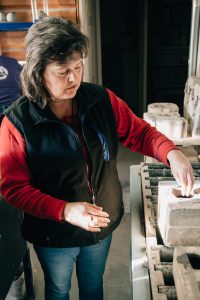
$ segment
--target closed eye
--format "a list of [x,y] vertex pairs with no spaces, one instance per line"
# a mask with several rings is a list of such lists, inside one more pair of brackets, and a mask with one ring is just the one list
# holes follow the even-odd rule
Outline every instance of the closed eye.
[[75,67],[75,70],[79,71],[81,69],[82,65]]
[[64,77],[67,73],[67,71],[65,72],[55,74],[60,77]]
[[[72,70],[70,71],[70,69],[65,70],[67,71],[61,72],[56,72],[56,76],[61,77],[65,77],[69,72],[74,72]],[[74,71],[79,72],[82,70],[82,61],[80,64],[75,67],[74,66]]]

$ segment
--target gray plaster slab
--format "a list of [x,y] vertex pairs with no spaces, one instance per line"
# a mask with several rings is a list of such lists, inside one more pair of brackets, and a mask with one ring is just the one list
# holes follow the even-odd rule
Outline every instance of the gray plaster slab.
[[[195,300],[200,299],[199,278],[199,276],[200,270],[196,268],[199,267],[200,255],[200,247],[176,247],[174,251],[173,260],[173,275],[175,283],[177,295],[178,299],[185,300]],[[195,262],[196,260],[196,264],[195,266]]]

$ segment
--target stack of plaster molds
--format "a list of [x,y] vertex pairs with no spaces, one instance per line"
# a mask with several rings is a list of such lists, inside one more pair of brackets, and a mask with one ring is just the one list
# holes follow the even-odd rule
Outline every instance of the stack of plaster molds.
[[194,77],[189,77],[187,81],[185,86],[184,107],[184,116],[188,122],[189,126],[189,131],[192,137],[200,136],[200,78]]
[[166,246],[175,246],[179,245],[186,246],[200,246],[200,181],[197,181],[194,186],[194,195],[192,195],[188,198],[182,197],[180,189],[177,188],[177,183],[174,181],[165,181],[159,182],[158,193],[158,224],[163,241]]
[[143,118],[149,123],[153,126],[157,128],[157,129],[168,137],[172,139],[175,138],[183,138],[187,136],[187,121],[182,117],[180,117],[179,110],[178,106],[176,104],[172,103],[162,102],[164,103],[153,103],[148,105],[148,112],[144,113]]
[[185,247],[179,246],[175,248],[173,256],[173,275],[175,283],[176,288],[177,298],[183,300],[195,300],[200,299],[200,247]]

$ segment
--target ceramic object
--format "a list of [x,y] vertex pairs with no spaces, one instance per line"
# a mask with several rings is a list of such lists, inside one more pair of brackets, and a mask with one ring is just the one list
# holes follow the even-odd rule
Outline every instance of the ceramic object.
[[17,20],[16,16],[16,12],[11,12],[7,13],[7,14],[6,18],[8,22],[16,22]]
[[6,14],[4,12],[0,12],[0,22],[6,22]]

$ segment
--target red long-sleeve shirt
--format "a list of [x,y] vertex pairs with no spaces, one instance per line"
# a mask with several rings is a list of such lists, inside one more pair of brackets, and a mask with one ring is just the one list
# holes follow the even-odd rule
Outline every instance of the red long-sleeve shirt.
[[[31,174],[27,162],[25,141],[19,132],[8,119],[7,117],[4,117],[1,125],[0,146],[1,144],[0,150],[1,186],[1,193],[7,202],[29,214],[42,218],[49,219],[57,221],[61,221],[61,217],[66,201],[55,198],[42,192],[31,184]],[[167,154],[170,150],[175,149],[174,144],[162,134],[143,120],[139,118],[130,110],[126,104],[111,91],[107,89],[115,117],[119,142],[133,151],[139,152],[145,155],[151,156],[167,164]]]

